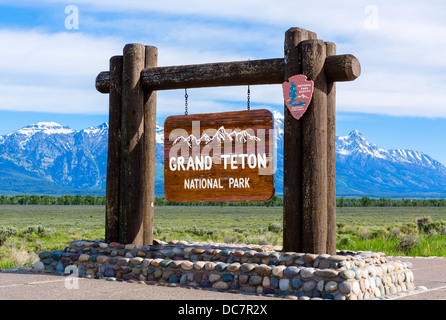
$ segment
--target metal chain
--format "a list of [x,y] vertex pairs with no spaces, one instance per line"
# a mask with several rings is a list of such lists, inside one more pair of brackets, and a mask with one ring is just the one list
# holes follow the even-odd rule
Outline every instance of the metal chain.
[[[250,87],[248,84],[247,99],[247,110],[250,110]],[[250,61],[248,58],[248,67],[250,67]]]
[[250,110],[250,87],[248,84],[247,99],[247,110]]
[[187,89],[185,89],[185,115],[188,115],[188,98]]

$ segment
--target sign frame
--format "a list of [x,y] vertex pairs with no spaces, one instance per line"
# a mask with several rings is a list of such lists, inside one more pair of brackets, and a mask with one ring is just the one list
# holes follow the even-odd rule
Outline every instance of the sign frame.
[[240,202],[269,201],[274,195],[274,124],[273,117],[270,111],[265,109],[229,112],[170,116],[164,122],[164,195],[169,202]]

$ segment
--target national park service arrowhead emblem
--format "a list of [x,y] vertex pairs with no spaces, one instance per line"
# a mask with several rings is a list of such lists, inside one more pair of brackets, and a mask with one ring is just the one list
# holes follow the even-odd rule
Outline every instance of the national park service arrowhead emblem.
[[283,92],[285,103],[290,112],[295,119],[299,120],[307,109],[310,103],[312,97],[314,84],[313,81],[307,79],[306,75],[296,75],[291,77],[287,81],[282,84]]

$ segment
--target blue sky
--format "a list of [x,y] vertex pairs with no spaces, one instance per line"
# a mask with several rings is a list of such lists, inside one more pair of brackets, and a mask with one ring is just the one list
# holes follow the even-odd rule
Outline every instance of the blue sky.
[[[158,65],[161,66],[283,57],[284,32],[291,27],[300,27],[316,32],[321,40],[336,42],[338,54],[351,53],[361,61],[362,74],[355,82],[337,83],[337,135],[346,135],[353,129],[359,130],[369,141],[387,149],[400,148],[422,151],[446,165],[446,61],[443,56],[446,51],[446,23],[444,19],[446,5],[445,1],[317,1],[313,2],[293,0],[285,1],[248,0],[206,1],[152,1],[82,0],[69,2],[53,0],[33,1],[0,1],[0,135],[7,134],[26,125],[42,121],[54,121],[77,130],[98,125],[108,120],[108,96],[95,91],[94,82],[98,72],[108,70],[109,57],[121,54],[125,44],[137,42],[158,47]],[[246,106],[246,87],[189,89],[189,113],[241,110]],[[283,99],[280,85],[251,86],[251,104],[253,108],[268,108],[283,111]],[[158,121],[162,124],[167,115],[184,113],[184,90],[158,92]],[[68,5],[74,5],[78,11],[78,29],[67,29],[65,22],[73,11],[65,11]]]

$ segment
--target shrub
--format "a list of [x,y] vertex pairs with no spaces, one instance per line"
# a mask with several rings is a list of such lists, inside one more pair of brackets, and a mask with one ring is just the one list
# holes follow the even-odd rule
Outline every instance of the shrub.
[[267,228],[265,227],[261,227],[257,228],[257,233],[261,233],[259,234],[264,233],[267,231]]
[[379,229],[371,229],[370,232],[370,238],[384,238],[386,235],[386,230],[381,228],[377,228]]
[[337,233],[340,234],[351,235],[355,235],[358,233],[354,231],[356,230],[349,229],[345,229],[343,230],[338,230]]
[[336,224],[337,228],[341,229],[342,228],[346,226],[346,224],[341,222],[337,222]]
[[411,222],[406,224],[401,227],[401,232],[405,234],[413,234],[417,233],[417,224],[413,222]]
[[34,233],[38,235],[43,235],[45,233],[45,229],[44,226],[40,225],[36,225],[38,226],[29,226],[25,229],[23,231],[24,234],[30,233]]
[[206,235],[209,236],[213,235],[215,231],[211,229],[201,228],[195,227],[197,226],[193,226],[191,227],[186,227],[184,230],[184,232],[190,233],[197,236],[202,236]]
[[409,234],[411,235],[407,235],[402,238],[396,247],[397,249],[407,253],[413,248],[417,247],[419,244],[420,237],[416,234]]
[[283,229],[281,224],[279,223],[270,223],[268,227],[268,231],[275,233],[280,233]]
[[0,226],[0,245],[1,245],[9,238],[13,236],[17,236],[18,235],[18,231],[16,228],[9,226]]
[[389,232],[389,237],[394,238],[396,238],[400,236],[402,232],[401,233],[401,228],[399,227],[393,227]]
[[338,245],[343,246],[349,247],[354,246],[355,242],[353,240],[350,235],[344,234],[340,235],[340,236],[338,240]]
[[18,231],[15,227],[9,226],[0,226],[0,233],[5,234],[8,238],[12,236],[16,236],[18,235]]
[[239,233],[241,233],[242,234],[247,232],[247,229],[243,228],[240,228],[236,227],[235,229],[234,227],[234,232]]
[[38,255],[32,252],[31,253],[22,248],[14,248],[11,250],[11,254],[10,256],[15,266],[22,267],[32,265],[39,260]]
[[267,232],[267,233],[259,235],[253,234],[247,236],[245,240],[247,241],[245,242],[251,244],[268,245],[276,245],[278,244],[280,240],[278,236],[277,235],[273,233]]
[[438,233],[442,232],[443,227],[444,229],[445,223],[442,221],[434,221],[423,225],[423,230],[421,230],[427,234]]
[[[356,232],[354,233],[358,236],[361,240],[365,240],[369,238],[370,237],[369,232],[369,231],[368,227],[366,227],[360,226],[356,228]],[[351,233],[351,234],[355,234],[353,233]]]
[[226,243],[236,243],[240,240],[239,239],[237,234],[233,234],[228,232],[224,232],[223,237],[223,242]]
[[423,231],[424,225],[428,224],[432,222],[432,220],[430,216],[425,217],[416,219],[416,223],[420,232]]

